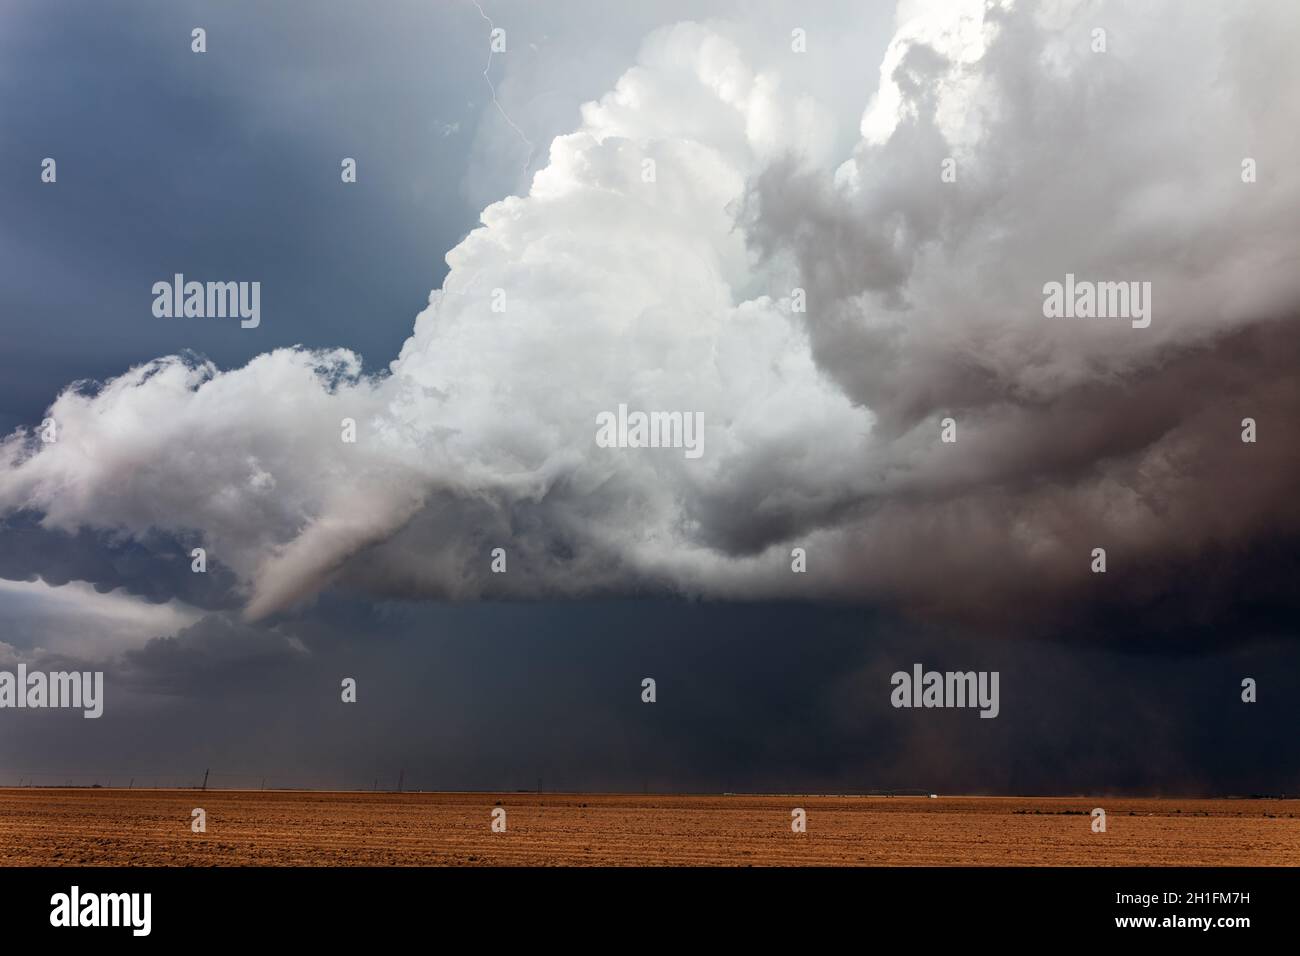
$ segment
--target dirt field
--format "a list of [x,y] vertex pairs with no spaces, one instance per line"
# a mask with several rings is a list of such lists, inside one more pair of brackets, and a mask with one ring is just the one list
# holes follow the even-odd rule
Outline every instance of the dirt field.
[[[1084,798],[949,798],[883,797],[369,793],[42,789],[0,789],[0,865],[116,864],[137,865],[914,865],[1300,865],[1300,800],[1179,800]],[[1092,833],[1089,812],[1096,805],[1107,810],[1107,832]],[[498,803],[507,810],[507,832],[491,833],[491,812]],[[807,834],[791,832],[791,810],[799,806],[807,811]],[[191,833],[191,809],[206,809],[207,833]]]

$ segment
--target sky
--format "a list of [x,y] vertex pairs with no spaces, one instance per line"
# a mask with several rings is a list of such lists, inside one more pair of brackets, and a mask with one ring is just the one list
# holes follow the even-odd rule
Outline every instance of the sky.
[[[797,790],[919,789],[979,793],[1280,793],[1300,789],[1296,623],[1300,210],[1294,4],[1270,0],[1214,10],[1167,2],[654,3],[166,3],[45,5],[16,0],[0,17],[0,667],[104,670],[105,714],[0,710],[0,783],[213,778],[231,785],[518,789]],[[1000,713],[892,706],[892,674],[924,668],[1000,673]],[[155,314],[153,285],[180,272],[189,280],[260,283],[260,321]],[[621,407],[700,416],[701,449],[604,447],[596,423]],[[1048,287],[1133,282],[1135,314],[1049,316]]]

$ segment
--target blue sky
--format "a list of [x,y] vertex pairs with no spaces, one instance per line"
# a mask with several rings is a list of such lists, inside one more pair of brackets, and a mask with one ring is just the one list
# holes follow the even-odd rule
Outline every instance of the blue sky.
[[[20,3],[6,8],[0,90],[6,133],[2,146],[5,267],[0,303],[8,335],[23,348],[4,350],[0,392],[0,428],[36,420],[60,388],[76,378],[107,378],[136,363],[184,349],[196,350],[228,368],[278,345],[350,346],[383,368],[408,334],[413,317],[447,272],[441,256],[475,223],[479,209],[462,189],[478,124],[485,118],[480,24],[472,6],[447,4],[391,5],[392,15],[378,17],[357,4],[271,5],[255,15],[247,5],[189,4],[86,5],[54,17],[45,5]],[[141,290],[179,270],[197,276],[253,277],[263,282],[268,322],[241,335],[227,325],[158,321]],[[30,167],[47,155],[58,161],[58,189],[44,189]],[[358,158],[361,174],[352,189],[342,189],[338,167],[343,156]],[[210,54],[190,53],[190,29],[201,21],[208,28]]]

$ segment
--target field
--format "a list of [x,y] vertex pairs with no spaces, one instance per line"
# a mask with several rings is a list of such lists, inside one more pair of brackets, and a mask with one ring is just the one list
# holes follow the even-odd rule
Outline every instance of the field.
[[[1296,800],[1193,800],[1103,798],[779,796],[406,793],[68,789],[0,789],[0,865],[1175,865],[1300,865],[1300,802]],[[1106,809],[1106,833],[1092,833],[1090,812],[1096,805]],[[791,810],[799,806],[807,812],[807,833],[791,832]],[[491,832],[491,813],[498,804],[506,809],[506,833]],[[191,832],[191,810],[206,810],[206,833]]]

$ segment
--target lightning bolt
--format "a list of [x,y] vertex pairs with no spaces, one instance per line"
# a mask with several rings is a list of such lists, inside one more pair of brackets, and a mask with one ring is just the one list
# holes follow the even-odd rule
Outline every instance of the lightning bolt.
[[[535,148],[523,131],[513,120],[504,109],[497,98],[495,87],[490,76],[490,71],[494,54],[490,42],[487,62],[483,71],[483,75],[490,91],[493,103],[508,125],[513,129],[528,148],[528,154],[524,164],[524,171],[526,172]],[[477,0],[471,0],[478,11],[482,19],[488,23],[490,31],[495,29],[495,24],[486,14]]]

